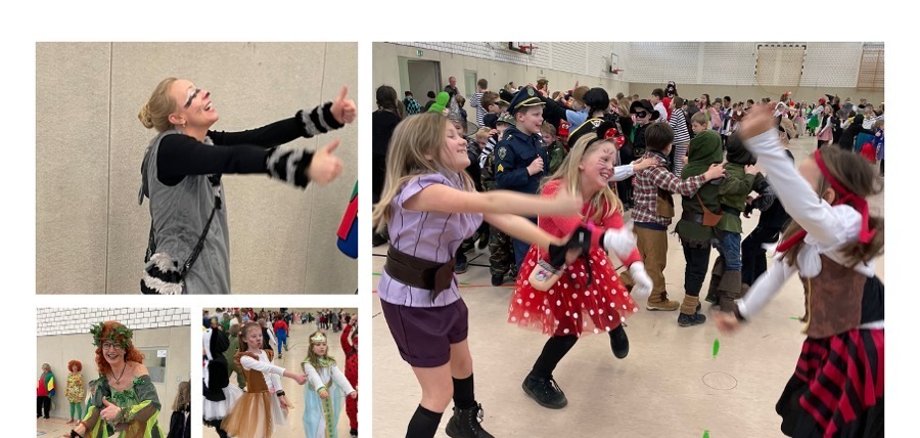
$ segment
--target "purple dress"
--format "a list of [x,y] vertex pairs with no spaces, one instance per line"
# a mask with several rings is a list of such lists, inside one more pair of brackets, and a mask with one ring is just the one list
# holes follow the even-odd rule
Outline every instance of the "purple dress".
[[[478,213],[448,213],[417,211],[405,209],[402,204],[425,188],[433,184],[442,184],[460,190],[465,190],[459,173],[449,176],[439,173],[416,176],[409,180],[391,203],[391,217],[388,224],[390,245],[401,252],[430,261],[444,263],[452,259],[463,240],[473,235],[482,222],[483,216]],[[430,290],[406,285],[390,277],[384,269],[378,287],[379,299],[391,304],[412,307],[440,307],[449,305],[460,299],[457,281],[453,279],[451,287],[439,294],[435,300],[430,299]]]

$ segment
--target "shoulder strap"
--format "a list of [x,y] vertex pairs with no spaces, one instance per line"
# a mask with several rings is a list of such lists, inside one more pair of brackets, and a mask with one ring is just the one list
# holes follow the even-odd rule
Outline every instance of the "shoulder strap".
[[[214,200],[214,204],[208,220],[201,235],[200,236],[192,252],[183,264],[180,271],[180,278],[184,279],[203,249],[204,241],[208,233],[211,224],[217,210],[221,208],[221,200],[219,196],[215,195]],[[151,230],[151,244],[153,237],[151,228]],[[148,252],[150,251],[148,247]]]

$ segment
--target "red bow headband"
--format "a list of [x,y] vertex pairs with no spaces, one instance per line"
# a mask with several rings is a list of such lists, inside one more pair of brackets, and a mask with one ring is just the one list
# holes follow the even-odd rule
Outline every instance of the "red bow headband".
[[[814,151],[814,159],[820,170],[823,176],[837,193],[837,197],[832,205],[837,205],[846,203],[852,206],[861,214],[862,222],[859,238],[859,242],[863,244],[869,244],[877,231],[869,229],[869,207],[866,199],[850,191],[832,176],[821,156],[820,150]],[[777,246],[777,251],[782,252],[786,251],[796,244],[803,240],[807,233],[805,230],[801,230]]]

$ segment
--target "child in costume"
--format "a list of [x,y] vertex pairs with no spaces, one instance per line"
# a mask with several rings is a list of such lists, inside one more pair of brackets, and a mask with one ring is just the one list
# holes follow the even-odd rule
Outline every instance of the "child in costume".
[[227,433],[221,427],[221,422],[229,413],[243,394],[241,388],[230,384],[229,377],[230,372],[227,360],[224,353],[230,345],[230,341],[224,332],[218,328],[208,327],[202,335],[202,345],[205,359],[203,365],[203,393],[204,397],[203,410],[203,419],[205,424],[215,428],[220,438],[228,438]]
[[[686,263],[684,283],[685,297],[695,297],[696,303],[708,270],[711,251],[711,242],[714,237],[714,228],[721,219],[722,209],[719,197],[721,179],[716,179],[702,185],[693,196],[682,196],[682,216],[675,227],[681,242]],[[723,156],[722,141],[718,133],[709,129],[707,115],[701,111],[691,116],[691,128],[696,134],[690,142],[686,165],[683,170],[681,178],[685,180],[704,173],[714,164],[721,164]],[[684,323],[697,324],[705,322],[705,316],[699,313],[699,303],[691,308],[682,309]]]
[[49,364],[45,363],[42,366],[42,373],[38,380],[37,389],[37,417],[39,418],[43,417],[46,419],[50,419],[50,414],[52,397],[55,395],[55,380]]
[[792,220],[777,251],[777,261],[754,284],[732,313],[718,313],[715,319],[722,332],[734,332],[746,320],[753,318],[790,278],[798,276],[805,288],[806,313],[804,317],[806,338],[795,371],[776,405],[776,411],[782,418],[781,431],[791,437],[881,437],[884,433],[884,286],[875,273],[874,260],[884,247],[883,218],[870,215],[866,197],[880,192],[875,168],[857,155],[834,148],[822,148],[803,160],[797,172],[786,156],[770,118],[768,107],[755,109],[742,126],[741,133],[745,146],[758,157],[758,165],[767,172],[767,177]]
[[[348,381],[356,390],[358,386],[358,342],[357,315],[353,315],[348,322],[341,336],[341,344],[346,356],[346,364],[344,373]],[[358,436],[357,398],[350,398],[346,400],[346,414],[348,415],[350,424],[350,434],[354,437]]]
[[101,376],[89,385],[94,389],[91,401],[83,420],[64,437],[108,438],[112,437],[125,438],[163,438],[164,434],[157,423],[161,405],[147,369],[143,364],[144,356],[132,344],[133,331],[116,321],[107,321],[96,325],[90,329],[96,348],[96,363]]
[[68,370],[70,373],[67,380],[67,387],[65,393],[67,399],[70,404],[70,420],[65,424],[71,424],[76,422],[83,417],[83,402],[86,396],[86,391],[82,375],[82,363],[78,360],[72,360],[68,362]]
[[246,375],[247,383],[246,391],[233,407],[231,411],[220,425],[231,437],[268,438],[272,436],[274,428],[285,425],[287,412],[290,405],[286,398],[280,380],[281,376],[293,379],[303,386],[307,378],[302,374],[297,374],[272,364],[273,354],[270,350],[263,350],[262,329],[260,323],[250,322],[244,325],[240,333],[241,338],[240,351],[235,355],[235,360]]
[[713,243],[719,254],[713,266],[709,289],[705,301],[724,307],[726,311],[730,311],[736,300],[741,298],[742,291],[741,222],[741,213],[745,208],[747,196],[751,193],[755,184],[759,187],[758,181],[764,179],[753,166],[756,160],[743,146],[739,137],[736,135],[729,138],[726,147],[725,177],[718,186],[718,199],[722,213],[720,220],[713,228]]
[[169,432],[166,438],[190,438],[191,434],[190,409],[190,381],[184,381],[179,384],[178,392],[174,401],[173,407],[173,412],[170,419],[170,423]]
[[[646,273],[631,230],[624,226],[622,204],[609,184],[617,159],[616,140],[603,137],[614,125],[610,121],[599,125],[597,131],[584,133],[575,139],[565,164],[542,187],[542,197],[553,197],[559,192],[580,193],[584,201],[580,213],[564,215],[539,215],[538,226],[551,235],[561,237],[575,232],[582,247],[574,252],[552,248],[548,251],[537,245],[532,246],[523,263],[516,290],[511,299],[508,322],[522,326],[538,328],[550,337],[522,385],[524,392],[542,406],[557,409],[567,406],[567,399],[552,377],[552,371],[583,333],[607,331],[613,353],[618,359],[628,355],[629,344],[622,322],[638,309],[620,280],[604,248],[615,255],[627,265],[634,281],[633,293],[640,297],[648,296],[653,283]],[[583,234],[585,222],[590,233]]]
[[305,438],[338,438],[337,425],[341,413],[343,393],[354,401],[357,397],[357,392],[339,369],[334,359],[328,355],[327,337],[324,333],[317,331],[310,336],[308,356],[301,362],[309,383],[304,390],[304,413],[303,417]]
[[422,399],[407,428],[407,437],[433,437],[450,400],[454,400],[454,413],[445,430],[450,437],[492,437],[478,424],[483,412],[474,395],[472,360],[467,341],[468,317],[466,306],[460,296],[458,283],[453,273],[454,255],[462,240],[472,235],[483,220],[517,238],[547,246],[564,242],[541,231],[530,220],[514,215],[573,214],[582,204],[572,194],[563,194],[553,199],[498,190],[480,193],[474,190],[474,184],[463,170],[469,165],[466,142],[442,113],[443,109],[435,105],[431,112],[409,117],[396,127],[388,156],[386,182],[383,195],[373,214],[373,222],[378,231],[388,228],[390,245],[385,266],[378,285],[378,292],[385,319],[402,357],[412,367],[422,389]]
[[[678,308],[668,298],[664,273],[667,263],[668,245],[667,230],[675,214],[672,193],[676,192],[686,196],[693,196],[702,185],[709,181],[723,176],[724,170],[720,165],[713,165],[702,174],[682,180],[668,170],[669,166],[668,159],[675,138],[673,129],[665,122],[655,122],[646,127],[646,153],[644,158],[653,158],[655,165],[636,173],[633,192],[635,206],[632,213],[639,251],[648,273],[654,285],[647,304],[647,310],[659,310],[672,311]],[[696,312],[698,297],[686,295],[683,302],[678,322],[682,327],[701,323],[706,318]]]

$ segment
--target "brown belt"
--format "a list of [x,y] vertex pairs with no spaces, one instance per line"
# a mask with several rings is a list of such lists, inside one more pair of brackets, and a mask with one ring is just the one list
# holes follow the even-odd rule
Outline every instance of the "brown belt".
[[404,253],[391,246],[388,250],[386,263],[384,269],[390,277],[406,285],[431,291],[432,302],[442,292],[451,287],[454,277],[454,267],[456,262],[454,258],[445,263],[434,262]]

